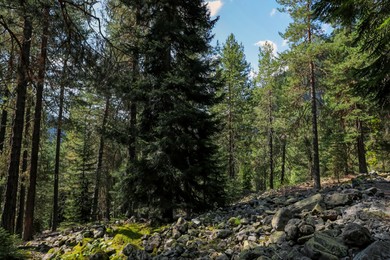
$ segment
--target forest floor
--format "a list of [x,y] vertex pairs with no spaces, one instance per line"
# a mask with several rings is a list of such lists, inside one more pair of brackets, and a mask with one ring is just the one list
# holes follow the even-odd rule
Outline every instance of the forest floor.
[[146,223],[140,223],[133,219],[111,223],[90,224],[83,226],[74,226],[58,232],[44,232],[23,246],[28,252],[30,259],[184,259],[216,259],[220,260],[239,259],[351,259],[355,260],[370,259],[390,259],[390,173],[375,174],[353,175],[343,176],[339,181],[333,178],[323,179],[321,191],[313,191],[311,182],[265,192],[261,194],[251,194],[233,205],[202,214],[191,219],[180,218],[174,223],[160,227],[152,227]]

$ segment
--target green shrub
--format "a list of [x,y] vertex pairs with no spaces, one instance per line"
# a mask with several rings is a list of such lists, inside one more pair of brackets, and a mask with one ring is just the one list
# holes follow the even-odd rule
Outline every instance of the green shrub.
[[8,233],[7,231],[0,227],[0,259],[23,259],[23,255],[18,249],[16,246],[17,242],[18,242],[16,237]]

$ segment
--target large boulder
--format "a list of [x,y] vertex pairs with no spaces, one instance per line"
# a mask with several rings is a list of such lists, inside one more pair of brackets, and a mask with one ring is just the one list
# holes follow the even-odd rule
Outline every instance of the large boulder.
[[369,230],[366,228],[358,224],[354,223],[350,223],[348,224],[347,224],[342,234],[343,239],[345,243],[346,244],[351,246],[362,247],[366,246],[372,242],[372,238]]
[[325,202],[328,208],[333,208],[338,206],[342,206],[351,204],[353,200],[352,199],[348,194],[338,193],[334,193],[326,197],[326,199]]
[[283,231],[285,227],[289,220],[293,217],[293,213],[287,208],[282,208],[277,211],[272,219],[272,220],[271,224],[274,229],[278,231]]
[[313,237],[306,242],[304,246],[304,251],[307,256],[313,259],[320,259],[337,260],[348,255],[348,247],[343,244],[342,240],[335,237],[329,235],[324,232],[316,232]]
[[377,260],[390,259],[390,241],[376,241],[359,253],[352,259],[354,260]]
[[290,210],[295,213],[298,213],[304,210],[312,211],[316,206],[318,203],[322,203],[323,199],[323,196],[319,193],[304,199],[293,204],[289,207]]

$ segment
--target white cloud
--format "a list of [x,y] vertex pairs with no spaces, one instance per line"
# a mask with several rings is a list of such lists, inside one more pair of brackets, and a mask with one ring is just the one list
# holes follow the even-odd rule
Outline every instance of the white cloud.
[[288,46],[289,41],[285,39],[284,39],[282,43],[282,46]]
[[254,44],[257,46],[262,47],[267,43],[271,45],[273,49],[273,55],[276,56],[277,56],[277,51],[278,49],[277,44],[272,41],[268,40],[263,40],[265,41],[259,41],[256,43]]
[[270,13],[270,16],[275,16],[275,15],[277,11],[277,9],[275,8],[273,8]]
[[208,9],[209,9],[211,17],[212,16],[216,16],[220,10],[222,8],[223,4],[222,0],[217,0],[213,1],[208,1],[207,4]]

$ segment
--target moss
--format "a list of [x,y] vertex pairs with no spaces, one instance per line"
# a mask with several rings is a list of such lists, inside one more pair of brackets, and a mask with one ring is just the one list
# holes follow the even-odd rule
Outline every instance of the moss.
[[241,220],[240,219],[235,217],[231,217],[228,221],[229,224],[233,226],[237,226],[241,224]]
[[166,226],[158,227],[151,227],[145,224],[139,224],[133,223],[107,229],[107,233],[113,236],[112,240],[105,241],[101,239],[84,238],[80,243],[73,247],[72,251],[66,253],[61,256],[62,259],[69,260],[81,260],[88,259],[92,255],[98,253],[105,253],[104,251],[109,247],[116,251],[116,253],[110,256],[110,259],[122,259],[125,257],[122,253],[123,248],[128,244],[133,244],[137,249],[142,249],[142,237],[145,235],[149,235],[155,232],[161,232],[166,229]]

